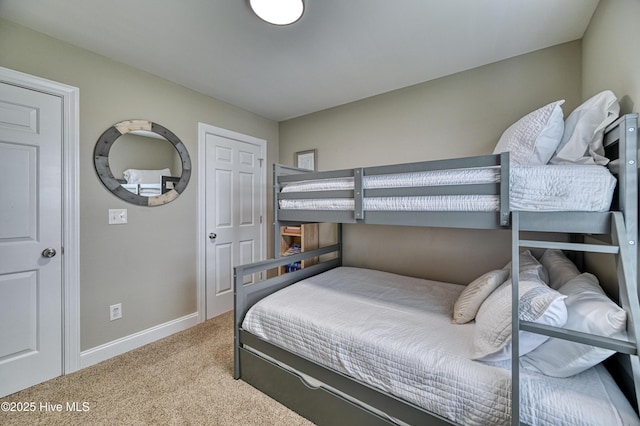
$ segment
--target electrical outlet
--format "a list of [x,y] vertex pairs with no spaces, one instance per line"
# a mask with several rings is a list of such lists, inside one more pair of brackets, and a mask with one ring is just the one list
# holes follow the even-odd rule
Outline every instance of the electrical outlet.
[[109,219],[108,223],[111,224],[126,224],[127,222],[127,209],[109,209]]
[[110,313],[110,321],[111,321],[122,318],[122,305],[123,304],[119,303],[118,304],[110,305],[109,309]]

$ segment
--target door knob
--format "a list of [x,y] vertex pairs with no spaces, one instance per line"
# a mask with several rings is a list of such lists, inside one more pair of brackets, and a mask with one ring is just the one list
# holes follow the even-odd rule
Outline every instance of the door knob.
[[43,250],[42,255],[43,257],[48,258],[53,258],[56,254],[57,253],[55,249],[53,248],[47,248]]
[[217,238],[217,234],[213,233],[210,233],[209,235],[209,239],[213,240]]

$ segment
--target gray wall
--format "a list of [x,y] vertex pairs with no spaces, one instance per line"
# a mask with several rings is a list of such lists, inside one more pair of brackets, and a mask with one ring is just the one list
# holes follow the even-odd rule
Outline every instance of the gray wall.
[[[557,46],[320,112],[280,123],[280,163],[292,164],[294,152],[314,148],[318,149],[318,169],[324,170],[490,154],[501,134],[508,126],[529,112],[557,99],[565,99],[565,112],[577,106],[581,98],[581,45],[579,41]],[[510,254],[510,234],[506,231],[475,231],[402,227],[345,225],[344,230],[346,264],[465,284],[490,269],[505,266]]]
[[[277,123],[143,72],[67,44],[4,20],[0,20],[0,65],[13,69],[80,88],[80,148],[81,338],[81,349],[85,350],[181,317],[197,311],[196,271],[197,177],[197,124],[202,122],[267,140],[268,152],[267,165],[278,158],[278,127]],[[180,197],[167,205],[149,208],[128,204],[115,197],[102,186],[93,168],[92,151],[96,141],[103,131],[119,121],[129,119],[144,119],[159,123],[177,135],[188,148],[194,168],[191,182]],[[106,224],[109,208],[128,208],[128,225],[115,226]],[[123,304],[123,319],[109,322],[108,306],[119,302]]]

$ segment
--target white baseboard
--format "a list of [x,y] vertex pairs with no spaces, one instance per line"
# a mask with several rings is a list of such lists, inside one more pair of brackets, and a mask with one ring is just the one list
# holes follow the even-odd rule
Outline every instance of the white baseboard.
[[85,351],[82,351],[80,355],[80,368],[84,368],[90,366],[140,347],[194,326],[199,323],[199,315],[197,312],[174,320],[107,343]]

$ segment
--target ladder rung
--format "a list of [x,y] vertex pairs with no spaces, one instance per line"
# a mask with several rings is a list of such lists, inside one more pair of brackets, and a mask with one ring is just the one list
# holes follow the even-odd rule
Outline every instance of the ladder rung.
[[519,240],[518,244],[520,247],[541,248],[547,248],[564,250],[603,253],[616,254],[620,251],[618,246],[595,244],[572,243],[530,240]]
[[618,352],[633,355],[637,354],[637,345],[629,341],[605,337],[562,328],[556,327],[525,321],[520,321],[520,329],[522,330],[553,337],[608,349]]

